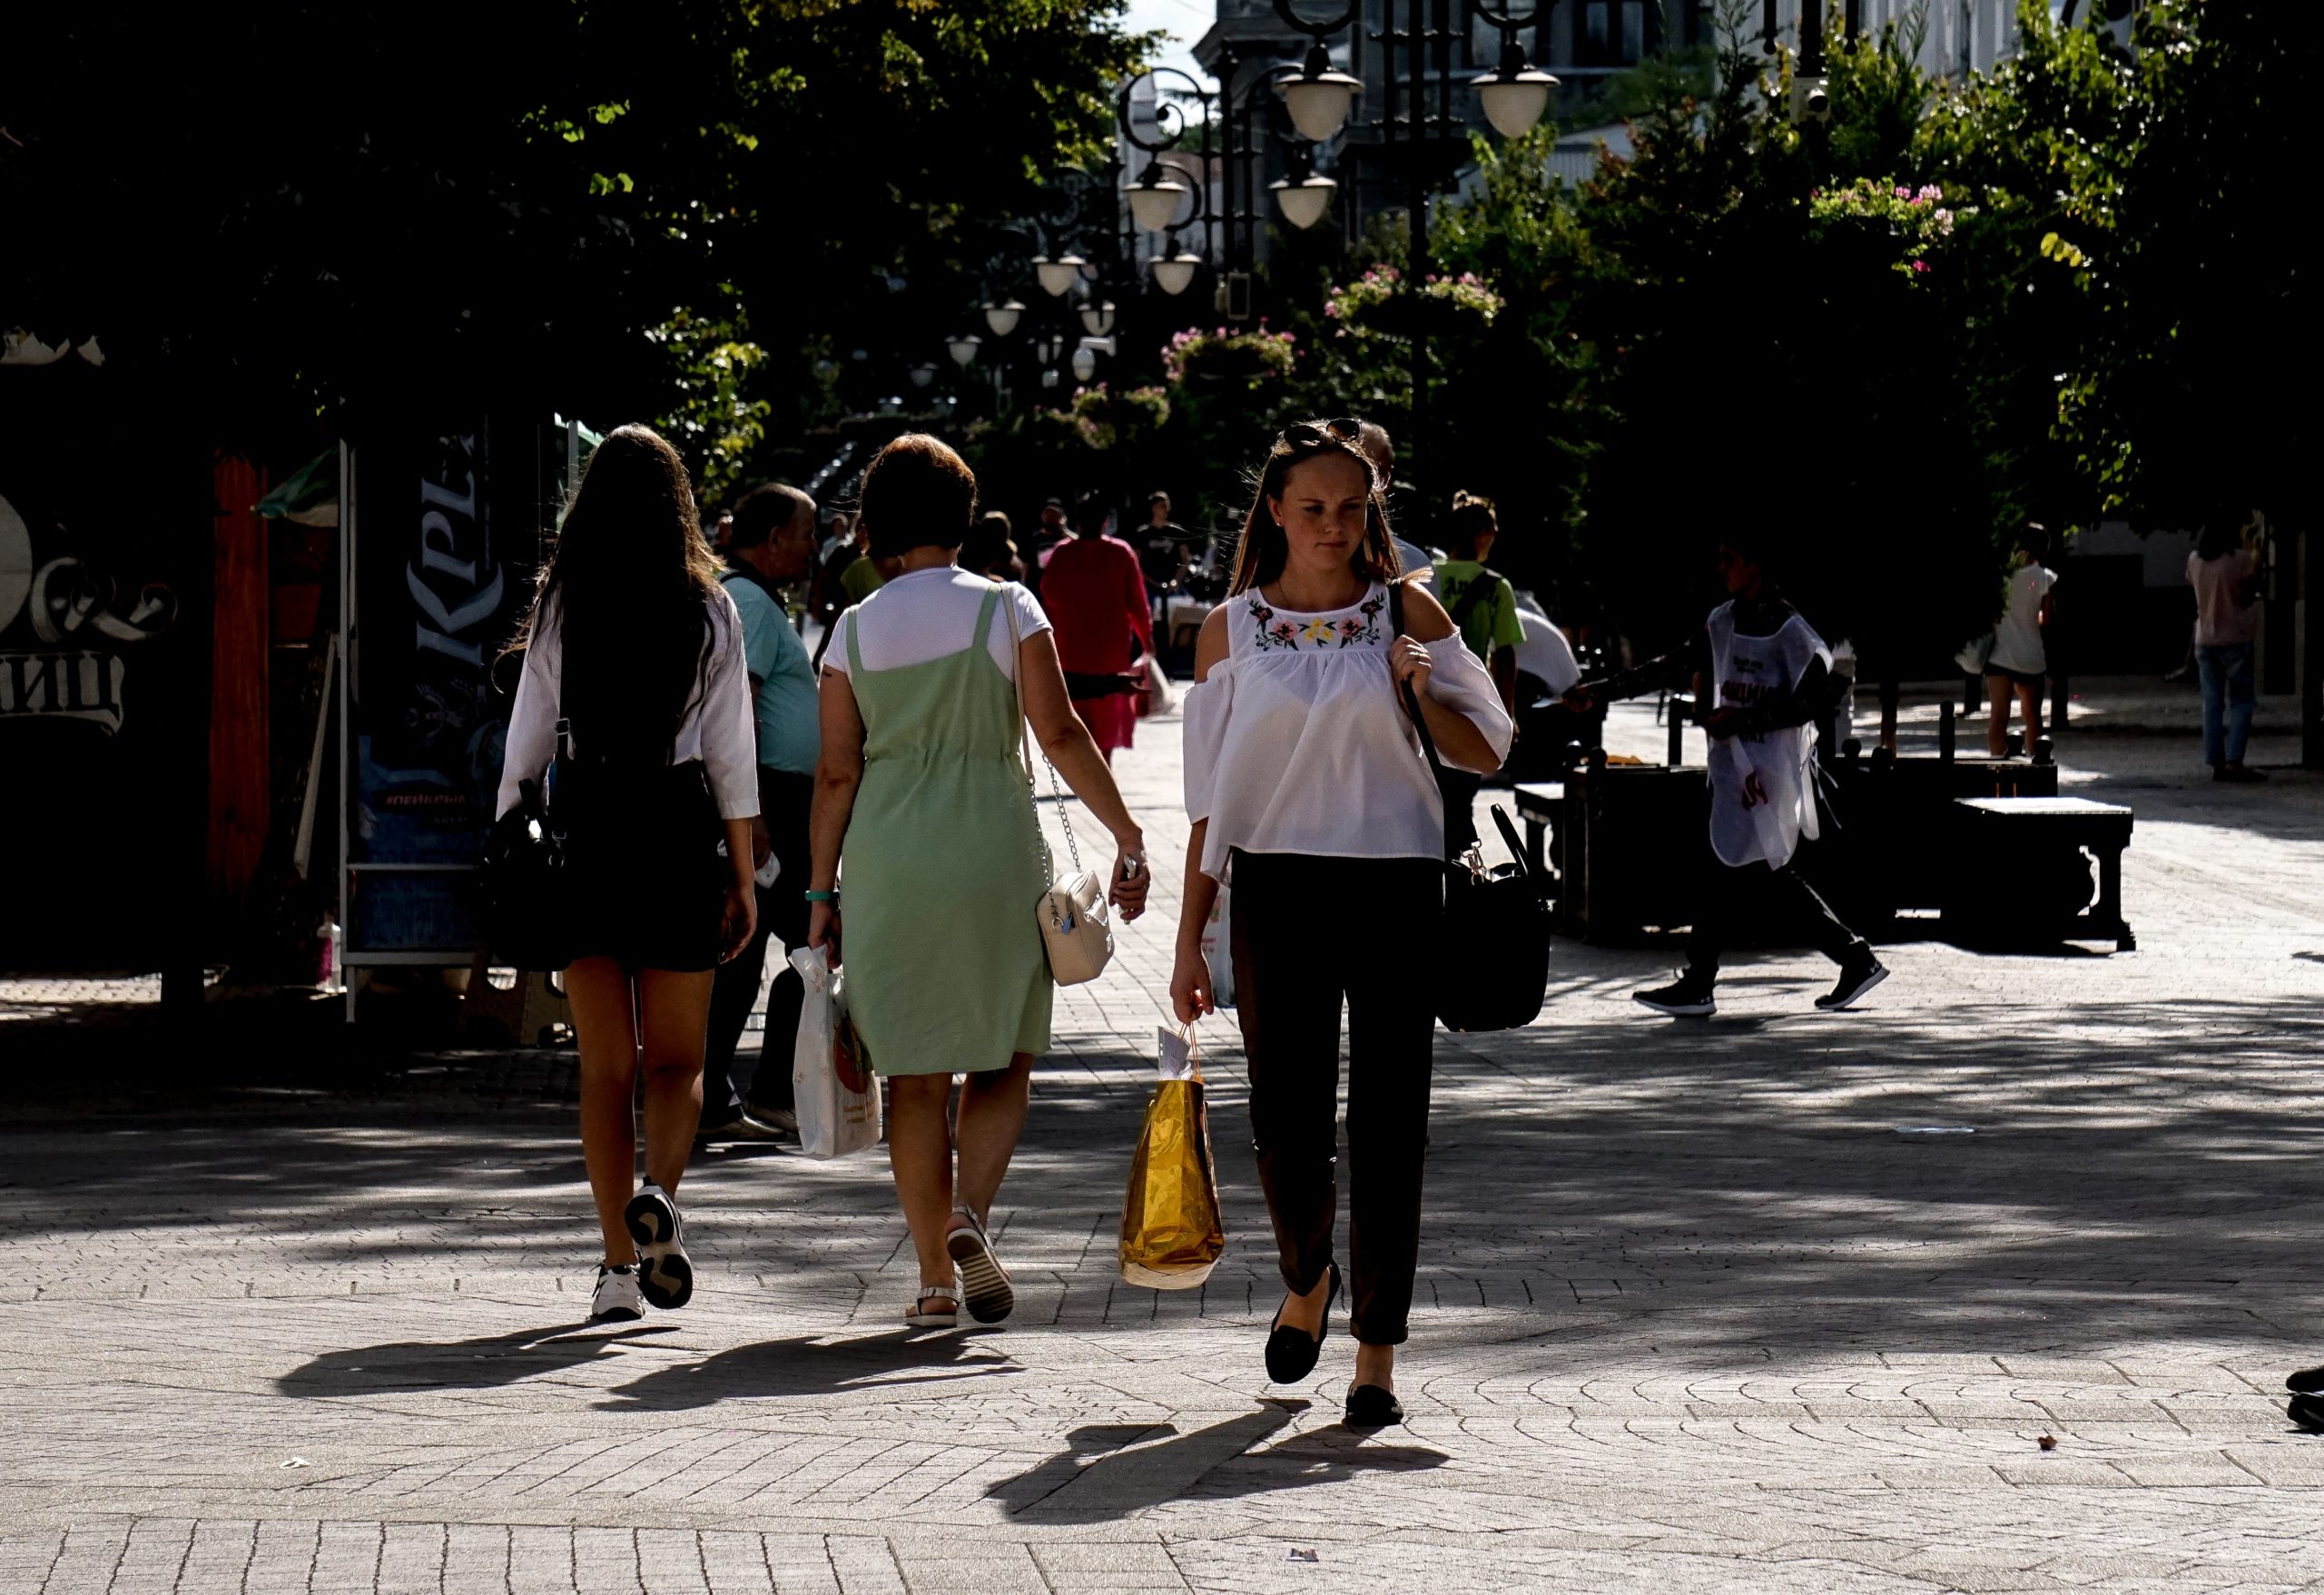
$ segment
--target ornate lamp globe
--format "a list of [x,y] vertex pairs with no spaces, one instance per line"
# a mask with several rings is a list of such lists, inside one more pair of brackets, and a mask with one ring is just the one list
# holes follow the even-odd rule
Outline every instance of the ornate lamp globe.
[[1527,64],[1513,44],[1505,49],[1500,70],[1475,79],[1486,119],[1503,138],[1514,140],[1540,123],[1561,80]]
[[1156,259],[1151,263],[1151,271],[1155,282],[1165,293],[1175,297],[1183,294],[1191,284],[1202,262],[1201,257],[1189,252],[1182,252],[1171,257]]
[[1160,232],[1169,228],[1179,214],[1183,202],[1192,190],[1158,162],[1150,162],[1140,180],[1127,189],[1127,200],[1135,224],[1144,231]]
[[1094,377],[1097,367],[1096,351],[1086,346],[1076,348],[1071,359],[1071,369],[1076,380],[1086,383]]
[[1312,174],[1296,182],[1285,178],[1270,185],[1285,221],[1302,231],[1311,229],[1324,218],[1338,184],[1331,178]]
[[1347,121],[1361,84],[1354,76],[1332,69],[1326,51],[1319,42],[1309,48],[1301,74],[1285,80],[1280,88],[1295,128],[1301,137],[1313,143],[1324,143],[1336,136]]
[[1000,302],[988,302],[983,308],[984,318],[991,333],[997,337],[1007,337],[1015,330],[1025,310],[1023,303],[1011,300]]
[[1054,297],[1060,297],[1071,290],[1079,279],[1081,271],[1087,262],[1078,255],[1068,254],[1053,260],[1038,256],[1033,262],[1037,279],[1043,290]]
[[1094,337],[1104,337],[1111,334],[1116,320],[1116,307],[1111,300],[1088,302],[1079,309],[1080,319],[1087,333]]
[[978,336],[970,334],[953,338],[948,341],[948,349],[956,364],[964,368],[977,360],[981,340]]

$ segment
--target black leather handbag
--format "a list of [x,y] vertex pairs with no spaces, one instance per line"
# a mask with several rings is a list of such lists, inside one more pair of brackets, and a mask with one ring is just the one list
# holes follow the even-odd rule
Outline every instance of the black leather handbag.
[[[1552,922],[1546,898],[1508,812],[1496,803],[1491,812],[1515,861],[1480,871],[1454,853],[1448,814],[1444,847],[1445,890],[1441,921],[1427,960],[1436,973],[1436,1014],[1446,1029],[1461,1033],[1521,1028],[1537,1017],[1544,1004]],[[1403,684],[1400,694],[1434,777],[1443,784],[1443,765],[1411,684]],[[1392,623],[1398,636],[1404,633],[1401,590],[1392,586]]]
[[487,834],[480,877],[477,922],[493,960],[527,970],[561,970],[575,957],[576,892],[568,860],[566,832],[555,796],[556,769],[569,763],[570,723],[561,718],[556,724],[556,753],[546,783],[521,781],[519,803],[496,821]]

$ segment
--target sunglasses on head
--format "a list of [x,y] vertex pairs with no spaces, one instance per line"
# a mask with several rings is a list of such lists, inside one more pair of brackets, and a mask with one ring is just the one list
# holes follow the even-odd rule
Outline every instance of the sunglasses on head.
[[1280,435],[1282,442],[1295,448],[1318,448],[1330,440],[1354,443],[1360,440],[1362,423],[1354,417],[1342,417],[1319,423],[1298,422],[1286,427]]

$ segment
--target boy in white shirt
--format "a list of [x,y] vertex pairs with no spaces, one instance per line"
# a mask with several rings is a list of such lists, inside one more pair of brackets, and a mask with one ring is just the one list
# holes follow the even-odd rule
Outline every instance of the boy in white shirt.
[[1722,950],[1746,915],[1795,919],[1812,944],[1842,967],[1838,984],[1815,1005],[1827,1012],[1848,1009],[1887,976],[1866,940],[1842,923],[1793,865],[1798,841],[1817,836],[1812,724],[1829,693],[1830,655],[1823,641],[1768,580],[1756,547],[1733,536],[1719,549],[1720,574],[1732,598],[1709,616],[1694,685],[1695,703],[1709,737],[1710,840],[1716,861],[1687,944],[1688,966],[1675,984],[1633,994],[1640,1004],[1674,1017],[1709,1017]]

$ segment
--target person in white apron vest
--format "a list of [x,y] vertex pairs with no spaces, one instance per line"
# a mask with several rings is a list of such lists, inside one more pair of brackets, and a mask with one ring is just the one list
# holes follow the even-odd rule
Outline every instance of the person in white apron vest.
[[1695,701],[1709,734],[1709,836],[1718,864],[1710,871],[1687,944],[1688,966],[1675,984],[1633,994],[1640,1004],[1671,1016],[1707,1017],[1715,1012],[1714,990],[1722,950],[1746,925],[1796,923],[1807,940],[1842,967],[1838,984],[1816,1005],[1828,1011],[1845,1010],[1888,975],[1865,940],[1845,926],[1794,866],[1798,842],[1817,836],[1812,722],[1827,694],[1830,653],[1816,632],[1775,590],[1755,549],[1731,540],[1719,550],[1720,570],[1731,599],[1710,613],[1702,642],[1707,657],[1695,677]]

